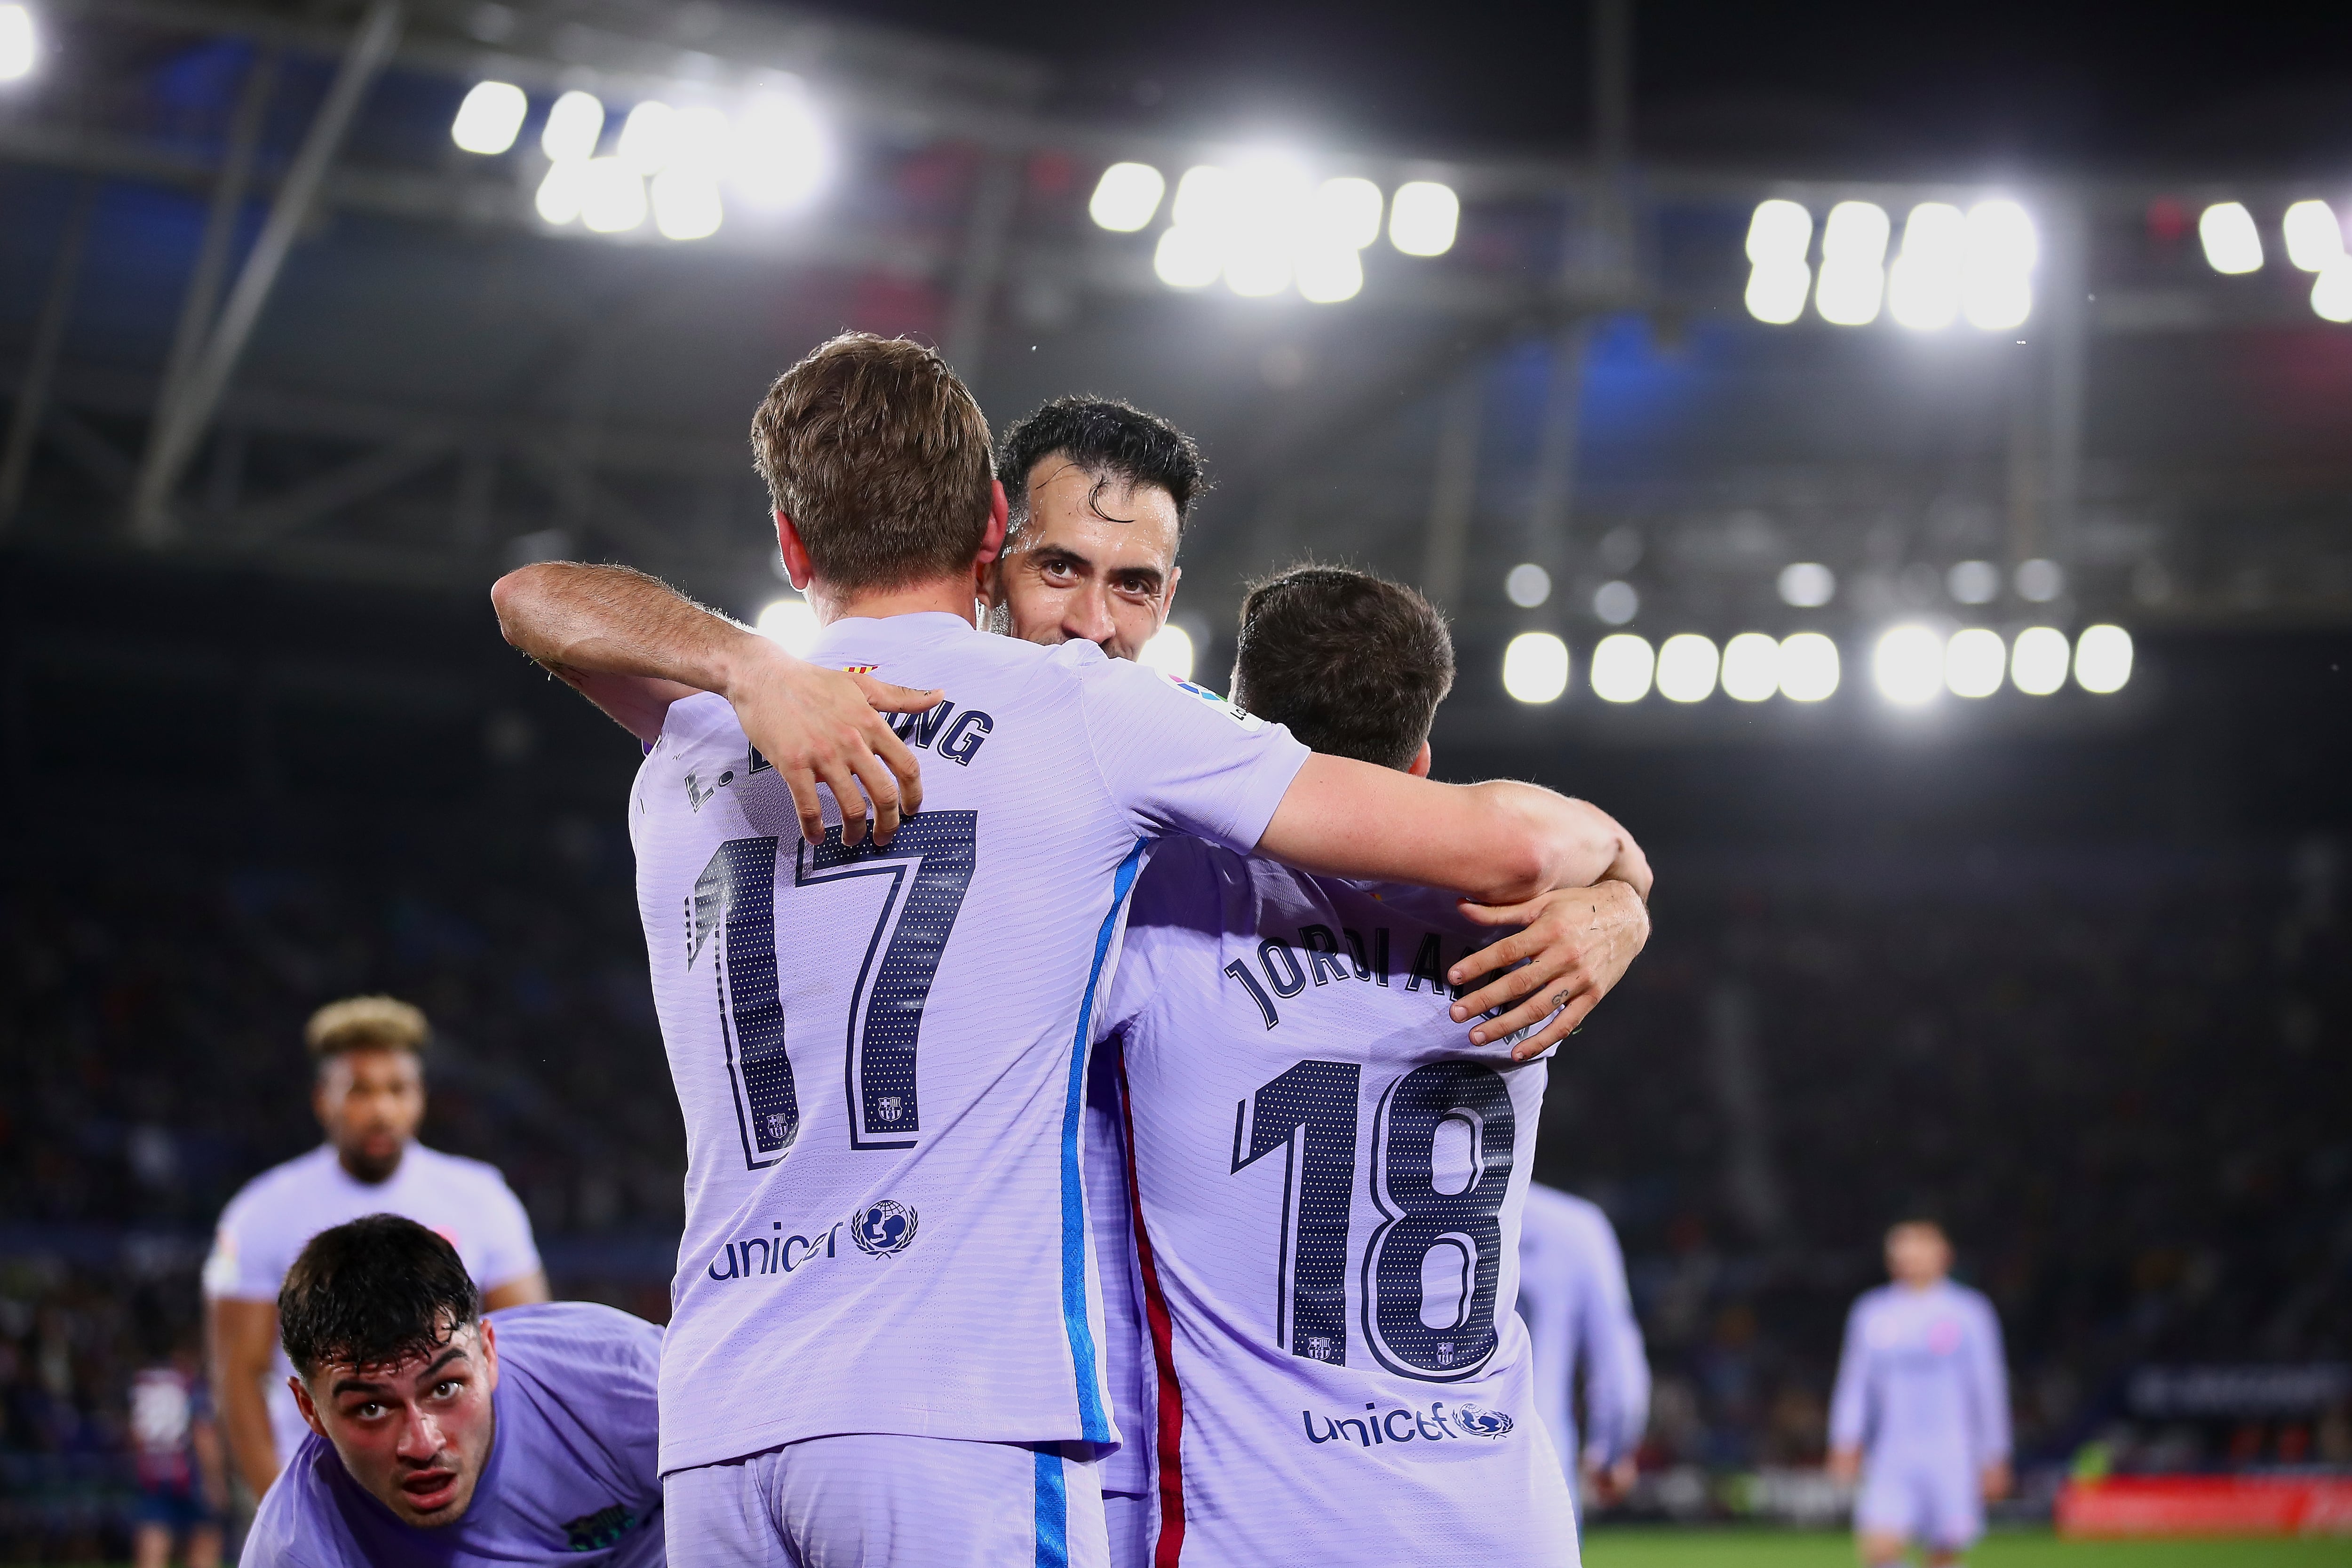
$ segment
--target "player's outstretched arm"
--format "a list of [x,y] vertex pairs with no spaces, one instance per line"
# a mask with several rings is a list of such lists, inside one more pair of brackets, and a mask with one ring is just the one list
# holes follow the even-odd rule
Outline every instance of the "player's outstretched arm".
[[843,841],[859,843],[866,831],[866,815],[847,810],[863,790],[871,808],[877,843],[888,843],[901,815],[919,808],[920,770],[911,752],[889,729],[880,712],[924,712],[941,697],[816,666],[793,657],[772,641],[684,597],[656,579],[625,567],[545,562],[508,574],[494,584],[491,596],[507,640],[584,695],[648,745],[658,737],[669,704],[696,691],[714,691],[729,700],[752,744],[769,760],[792,793],[806,838],[818,843],[824,830],[815,784],[825,784],[844,807]]
[[1310,872],[1449,889],[1485,904],[1517,904],[1554,889],[1588,886],[1606,876],[1621,876],[1646,899],[1650,884],[1648,867],[1624,829],[1595,806],[1535,785],[1507,780],[1466,785],[1438,784],[1392,769],[1319,753],[1309,756],[1284,795],[1256,847],[1257,852]]

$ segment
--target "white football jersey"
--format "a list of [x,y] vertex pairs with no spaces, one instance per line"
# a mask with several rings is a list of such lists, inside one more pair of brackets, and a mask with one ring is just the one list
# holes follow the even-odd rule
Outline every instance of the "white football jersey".
[[722,1461],[802,1438],[857,1432],[1017,1442],[1117,1442],[1100,1369],[1100,1301],[1081,1182],[1083,1090],[1093,1023],[1118,959],[1128,898],[1148,847],[1163,835],[1193,834],[1244,849],[1255,845],[1307,753],[1286,731],[1084,642],[1048,648],[982,633],[952,615],[836,621],[811,658],[948,695],[937,709],[900,721],[924,768],[925,805],[886,849],[803,845],[789,792],[748,743],[728,702],[707,693],[675,703],[639,773],[629,809],[655,997],[688,1138],[687,1217],[662,1366],[662,1466],[665,1472]]
[[1579,1559],[1572,1501],[1538,1409],[1528,1337],[1515,1311],[1519,1221],[1549,1066],[1512,1063],[1507,1043],[1474,1047],[1450,1016],[1446,968],[1499,935],[1462,919],[1450,894],[1313,877],[1204,845],[1174,842],[1157,852],[1139,890],[1105,1033],[1118,1037],[1125,1076],[1139,1321],[1155,1374],[1139,1380],[1153,1407],[1120,1423],[1154,1433],[1157,1564],[1436,1562],[1571,1565]]
[[[276,1303],[285,1275],[308,1242],[320,1232],[366,1215],[387,1212],[415,1220],[451,1242],[476,1284],[485,1292],[524,1279],[541,1269],[527,1214],[495,1166],[410,1143],[393,1174],[381,1184],[362,1183],[344,1170],[333,1147],[324,1145],[253,1177],[224,1209],[201,1279],[207,1299]],[[286,1464],[309,1431],[285,1380],[295,1372],[281,1348],[276,1348],[266,1394],[278,1462]]]
[[[1637,1449],[1647,1425],[1651,1384],[1644,1343],[1633,1307],[1622,1250],[1605,1213],[1589,1200],[1539,1184],[1530,1184],[1523,1215],[1517,1313],[1527,1321],[1535,1352],[1540,1408],[1563,1462],[1573,1476],[1580,1449],[1598,1467],[1612,1464]],[[1572,1391],[1581,1367],[1589,1426],[1580,1444]]]

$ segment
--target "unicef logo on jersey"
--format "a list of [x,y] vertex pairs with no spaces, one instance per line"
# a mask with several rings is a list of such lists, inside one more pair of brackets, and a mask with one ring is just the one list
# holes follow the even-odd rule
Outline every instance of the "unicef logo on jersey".
[[1498,1439],[1510,1432],[1515,1425],[1512,1415],[1465,1405],[1457,1406],[1450,1415],[1452,1425],[1465,1436]]
[[884,1198],[860,1211],[852,1222],[853,1241],[861,1251],[874,1257],[891,1257],[907,1250],[916,1237],[919,1220],[914,1207]]

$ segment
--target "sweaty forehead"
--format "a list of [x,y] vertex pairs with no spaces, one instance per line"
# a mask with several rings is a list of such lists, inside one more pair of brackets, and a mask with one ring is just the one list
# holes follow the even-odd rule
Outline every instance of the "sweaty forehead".
[[1087,468],[1058,453],[1038,461],[1027,479],[1030,516],[1019,541],[1023,549],[1058,548],[1069,550],[1100,565],[1150,564],[1165,570],[1174,563],[1181,524],[1172,496],[1162,487],[1150,483],[1132,484],[1118,475]]

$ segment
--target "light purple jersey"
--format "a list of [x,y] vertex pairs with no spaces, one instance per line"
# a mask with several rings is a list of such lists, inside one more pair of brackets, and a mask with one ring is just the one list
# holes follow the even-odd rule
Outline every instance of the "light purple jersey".
[[1146,1413],[1156,1436],[1156,1564],[1438,1562],[1572,1565],[1578,1555],[1571,1500],[1539,1413],[1528,1334],[1510,1307],[1517,1288],[1519,1221],[1548,1066],[1511,1063],[1506,1044],[1474,1048],[1450,1016],[1444,969],[1496,935],[1463,921],[1450,894],[1310,877],[1202,844],[1175,843],[1158,850],[1139,890],[1106,1031],[1121,1037],[1144,1326],[1154,1363]]
[[1830,1436],[1833,1447],[1863,1447],[1873,1468],[1895,1462],[1939,1461],[1977,1468],[2010,1455],[2011,1438],[2006,1373],[1999,1323],[1991,1305],[1979,1292],[1946,1280],[1921,1290],[1891,1284],[1864,1294],[1850,1313],[1831,1412]]
[[424,1530],[404,1523],[352,1480],[331,1443],[309,1431],[282,1474],[263,1497],[241,1556],[241,1568],[514,1568],[518,1563],[578,1564],[584,1568],[658,1568],[665,1561],[660,1481],[656,1470],[656,1383],[663,1331],[630,1314],[592,1303],[564,1302],[514,1307],[492,1315],[499,1368],[492,1448],[467,1513],[454,1523]]
[[[495,1167],[411,1142],[392,1175],[380,1184],[362,1183],[343,1168],[332,1146],[323,1146],[264,1172],[247,1184],[224,1209],[202,1278],[207,1299],[267,1303],[274,1307],[285,1275],[308,1242],[320,1231],[380,1212],[415,1220],[450,1242],[478,1286],[486,1292],[521,1280],[541,1269],[527,1214]],[[285,1382],[294,1370],[278,1349],[265,1390],[278,1458],[284,1461],[309,1433]]]
[[656,1002],[689,1140],[686,1222],[663,1367],[663,1469],[705,1466],[804,1438],[856,1432],[1028,1443],[1117,1441],[1101,1373],[1099,1281],[1091,1258],[1081,1166],[1083,1089],[1093,1021],[1118,959],[1129,895],[1147,847],[1165,835],[1194,834],[1244,849],[1255,844],[1307,753],[1286,731],[1082,641],[1051,648],[981,633],[952,615],[835,621],[811,658],[948,694],[941,705],[900,725],[924,763],[925,805],[885,850],[803,845],[791,796],[717,696],[675,703],[639,773],[629,808]]
[[[1579,1452],[1597,1466],[1610,1465],[1637,1448],[1647,1424],[1651,1380],[1642,1332],[1633,1314],[1622,1250],[1605,1214],[1589,1200],[1532,1183],[1528,1191],[1519,1243],[1518,1314],[1527,1321],[1533,1347],[1540,1409],[1571,1480]],[[1573,1405],[1573,1388],[1580,1367],[1583,1373],[1588,1426],[1580,1444]]]

